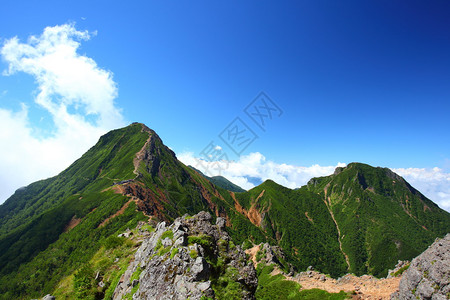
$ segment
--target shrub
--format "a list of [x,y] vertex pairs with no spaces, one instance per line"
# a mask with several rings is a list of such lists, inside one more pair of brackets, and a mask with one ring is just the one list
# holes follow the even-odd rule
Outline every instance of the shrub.
[[393,276],[397,277],[401,275],[409,268],[410,264],[408,264],[404,266],[400,268],[400,269],[393,273]]
[[179,251],[179,249],[175,247],[173,248],[172,249],[170,256],[171,260]]
[[173,238],[173,232],[172,230],[168,230],[166,231],[162,234],[160,239],[163,240],[166,238],[168,238],[172,240]]
[[208,249],[211,247],[212,243],[212,237],[202,234],[203,235],[193,236],[189,236],[188,239],[188,244],[194,244],[196,243],[200,245],[206,249]]
[[126,238],[114,236],[109,236],[111,237],[106,238],[103,243],[104,247],[108,250],[114,248],[116,248],[120,246],[124,243],[125,239]]
[[95,285],[94,272],[89,266],[85,266],[79,270],[74,276],[74,285],[75,295],[76,299],[95,299],[95,288],[94,290]]
[[198,256],[198,254],[196,250],[195,249],[191,249],[189,254],[191,258],[196,259]]

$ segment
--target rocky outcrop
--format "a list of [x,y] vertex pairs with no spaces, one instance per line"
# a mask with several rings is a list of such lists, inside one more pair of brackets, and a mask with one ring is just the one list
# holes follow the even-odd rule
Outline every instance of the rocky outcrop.
[[407,261],[398,260],[397,264],[394,268],[393,270],[388,270],[388,276],[385,278],[391,278],[401,276],[409,267],[410,263],[411,262]]
[[258,250],[255,256],[254,260],[255,264],[261,262],[265,264],[270,265],[275,264],[280,271],[282,271],[291,277],[294,273],[294,267],[289,263],[287,263],[286,258],[282,250],[279,246],[272,246],[267,243],[263,243],[258,246]]
[[178,218],[169,226],[164,222],[158,224],[155,231],[145,240],[135,254],[135,260],[131,262],[116,288],[112,299],[121,299],[133,294],[132,299],[199,299],[203,296],[214,298],[227,298],[232,291],[239,299],[254,299],[254,295],[257,285],[257,278],[255,269],[240,246],[235,246],[224,229],[225,221],[221,218],[217,218],[216,225],[211,224],[212,219],[211,215],[205,212],[201,212],[194,216]]
[[448,234],[442,239],[438,239],[425,251],[411,262],[410,266],[401,279],[398,292],[394,293],[390,299],[421,299],[444,300],[450,298],[450,234]]

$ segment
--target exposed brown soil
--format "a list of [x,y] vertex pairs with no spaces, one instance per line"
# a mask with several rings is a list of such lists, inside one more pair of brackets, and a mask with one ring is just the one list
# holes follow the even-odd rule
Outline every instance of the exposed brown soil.
[[110,220],[124,213],[124,212],[129,205],[133,200],[134,199],[131,199],[123,205],[117,212],[106,219],[103,222],[99,224],[98,228],[102,227]]
[[257,252],[260,250],[260,245],[257,245],[253,247],[246,250],[245,249],[245,253],[249,255],[251,260],[252,260],[254,266],[256,269],[257,264],[256,257]]
[[346,275],[338,280],[329,277],[317,272],[312,271],[308,272],[303,272],[293,277],[285,276],[287,280],[291,280],[299,283],[302,287],[302,289],[311,289],[316,288],[325,290],[331,293],[337,293],[342,290],[346,292],[355,292],[353,299],[390,299],[390,295],[398,289],[399,284],[401,277],[397,277],[385,279],[378,279],[369,275],[364,275],[360,277],[352,275]]
[[313,219],[308,215],[308,212],[305,212],[305,215],[308,220],[312,223],[314,223]]
[[252,223],[257,226],[260,227],[262,219],[261,215],[258,210],[256,206],[257,205],[252,205],[249,210],[247,216]]
[[146,150],[151,140],[152,136],[153,136],[151,132],[144,129],[144,126],[142,130],[143,131],[145,131],[149,133],[149,136],[147,140],[144,145],[138,153],[137,151],[135,158],[133,159],[134,169],[133,173],[137,176],[139,175],[138,169],[141,162],[145,157]]
[[230,194],[233,200],[235,205],[235,209],[249,219],[251,223],[252,223],[256,226],[260,227],[262,219],[261,213],[259,211],[259,207],[257,203],[257,200],[264,194],[265,190],[263,190],[257,198],[256,200],[252,201],[251,207],[248,211],[240,205],[240,204],[237,200],[234,192],[230,192]]
[[76,216],[73,216],[71,220],[67,223],[64,229],[64,232],[66,232],[72,229],[78,225],[81,221],[81,219],[80,218],[76,218]]
[[213,211],[217,218],[218,217],[222,217],[226,219],[226,226],[231,226],[231,223],[228,217],[224,208],[218,205],[212,199],[214,195],[216,197],[224,201],[226,200],[223,197],[215,187],[210,182],[209,184],[212,189],[213,189],[212,193],[206,188],[202,182],[200,182],[196,181],[192,176],[191,179],[195,184],[195,185],[200,187],[200,192],[202,197],[207,203],[209,208]]
[[165,211],[163,203],[167,201],[167,198],[164,192],[158,188],[154,191],[148,188],[143,187],[141,184],[133,182],[122,185],[121,184],[122,194],[131,197],[136,203],[138,210],[149,216],[154,216],[161,220],[165,220],[167,221],[163,213]]
[[[293,277],[285,275],[281,270],[275,267],[271,275],[283,274],[286,280],[294,281],[300,284],[302,289],[320,289],[332,293],[338,293],[342,291],[353,293],[352,299],[373,299],[381,300],[390,299],[390,295],[397,290],[402,276],[386,279],[378,279],[369,275],[364,275],[360,277],[348,274],[337,280],[315,271],[302,272]],[[260,245],[257,245],[245,251],[250,257],[255,267],[257,266],[256,255],[260,249]]]

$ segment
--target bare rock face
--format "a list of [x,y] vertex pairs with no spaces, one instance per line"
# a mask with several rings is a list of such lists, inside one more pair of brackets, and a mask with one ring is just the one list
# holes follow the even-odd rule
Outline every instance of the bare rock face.
[[178,218],[169,226],[164,222],[158,224],[155,230],[142,244],[135,254],[135,260],[131,262],[116,288],[112,299],[121,299],[132,294],[132,299],[199,299],[203,296],[213,298],[217,297],[215,290],[223,294],[228,285],[233,286],[233,291],[238,292],[239,299],[253,299],[257,286],[257,278],[255,269],[240,246],[235,246],[228,235],[223,229],[222,219],[218,218],[216,226],[211,223],[212,219],[211,215],[205,212],[201,212],[194,216]]
[[388,270],[388,276],[385,278],[392,278],[396,277],[401,276],[404,270],[408,268],[409,268],[410,263],[411,262],[407,261],[398,260],[398,262],[396,266],[395,266],[393,270]]
[[391,295],[391,299],[422,299],[441,300],[450,299],[450,234],[448,234],[442,239],[438,239],[425,251],[420,255],[412,260],[410,267],[404,274],[400,282],[399,291]]

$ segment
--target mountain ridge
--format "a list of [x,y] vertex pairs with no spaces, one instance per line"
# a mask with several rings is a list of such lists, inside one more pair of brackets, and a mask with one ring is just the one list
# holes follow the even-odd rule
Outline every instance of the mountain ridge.
[[220,175],[211,177],[204,174],[204,173],[190,165],[187,166],[200,174],[203,176],[215,185],[227,190],[234,192],[245,192],[246,190],[235,184],[226,178]]
[[[222,217],[225,221],[227,231],[235,243],[249,246],[265,242],[280,246],[285,252],[287,260],[298,270],[303,270],[312,265],[318,270],[336,277],[346,273],[383,275],[400,259],[410,259],[422,251],[438,236],[443,236],[450,228],[450,215],[417,191],[395,173],[354,162],[343,168],[337,168],[334,175],[312,179],[303,187],[293,190],[268,180],[246,192],[235,193],[222,188],[177,160],[175,153],[166,146],[155,132],[142,123],[134,123],[124,128],[114,130],[102,136],[97,143],[68,168],[55,177],[34,183],[17,192],[0,207],[0,293],[3,298],[37,296],[38,291],[51,292],[62,278],[70,275],[102,248],[106,240],[128,228],[134,228],[138,222],[172,221],[185,214],[193,215],[201,211],[209,211],[213,218]],[[414,233],[408,235],[405,228]]]

